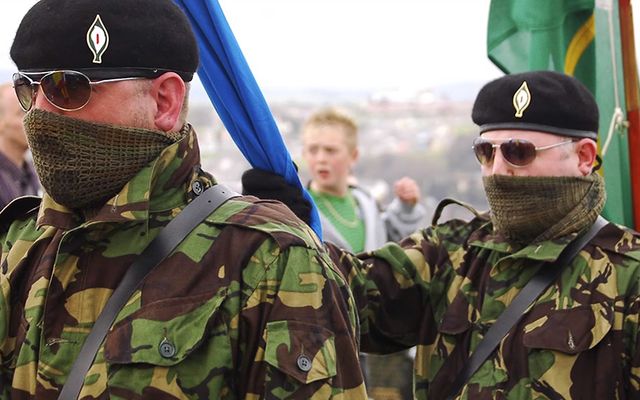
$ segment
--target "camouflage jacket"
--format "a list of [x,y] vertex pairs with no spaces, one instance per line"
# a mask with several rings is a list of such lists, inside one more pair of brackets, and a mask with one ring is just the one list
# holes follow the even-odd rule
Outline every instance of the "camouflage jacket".
[[[417,354],[414,367],[414,389],[416,399],[445,400],[451,383],[490,326],[536,272],[556,258],[576,234],[557,240],[526,246],[509,243],[492,233],[492,224],[481,216],[469,222],[454,220],[419,231],[397,244],[389,244],[378,250],[355,257],[332,247],[332,256],[348,278],[360,312],[362,352],[386,353],[417,345]],[[640,238],[638,233],[608,223],[565,269],[558,281],[542,294],[521,321],[514,327],[461,391],[459,399],[640,399],[640,321]]]
[[[281,203],[242,197],[230,200],[208,217],[149,275],[120,312],[85,379],[80,399],[195,399],[366,398],[358,361],[355,305],[347,286],[312,232]],[[164,150],[160,156],[141,171],[92,218],[85,220],[45,196],[39,208],[3,228],[0,286],[0,399],[56,399],[73,362],[102,308],[130,264],[163,227],[200,191],[216,182],[199,168],[199,153],[194,132]]]

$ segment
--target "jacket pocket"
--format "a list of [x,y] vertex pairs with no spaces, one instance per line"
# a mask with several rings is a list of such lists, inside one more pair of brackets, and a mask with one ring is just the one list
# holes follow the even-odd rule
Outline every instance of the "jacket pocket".
[[582,305],[574,308],[550,311],[543,316],[526,324],[524,328],[523,343],[528,348],[548,349],[568,354],[577,354],[593,348],[603,339],[612,328],[614,313],[612,305],[604,303],[599,303],[588,305]]
[[190,297],[166,299],[149,304],[142,307],[116,324],[107,336],[104,349],[105,360],[110,364],[124,364],[141,363],[167,367],[175,365],[181,362],[191,354],[209,335],[209,331],[214,330],[213,323],[217,312],[224,299],[224,293],[213,294],[209,293]]
[[333,332],[317,325],[296,321],[274,321],[267,324],[266,332],[265,361],[279,371],[303,384],[309,383],[330,378],[336,375],[336,358],[335,337]]

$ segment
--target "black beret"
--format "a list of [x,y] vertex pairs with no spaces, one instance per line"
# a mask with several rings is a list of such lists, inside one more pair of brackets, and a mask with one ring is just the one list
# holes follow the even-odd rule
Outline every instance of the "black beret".
[[571,137],[588,138],[596,140],[599,123],[599,114],[597,104],[593,95],[582,83],[575,78],[554,71],[535,71],[503,76],[486,84],[477,95],[472,112],[472,119],[480,128],[480,133],[488,131],[508,129],[538,131]]
[[158,71],[157,75],[167,71],[175,71],[186,81],[190,81],[198,66],[198,52],[196,40],[187,17],[172,0],[41,0],[32,7],[23,18],[18,28],[10,53],[12,58],[20,71],[31,72],[64,69],[84,71],[92,79],[91,71],[108,71],[117,72],[124,69]]

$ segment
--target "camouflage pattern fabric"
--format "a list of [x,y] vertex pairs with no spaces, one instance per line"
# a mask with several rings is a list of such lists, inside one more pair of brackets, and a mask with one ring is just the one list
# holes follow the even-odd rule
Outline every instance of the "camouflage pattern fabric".
[[[359,308],[361,323],[361,347],[364,352],[387,353],[417,345],[417,353],[414,366],[414,398],[436,400],[445,399],[449,388],[467,358],[500,314],[539,269],[553,262],[576,234],[557,240],[526,246],[517,246],[492,233],[491,223],[482,216],[469,222],[454,220],[419,231],[397,244],[389,244],[374,252],[353,256],[330,246],[333,258],[348,278]],[[471,378],[457,399],[640,399],[639,317],[640,313],[640,238],[637,232],[608,223],[565,269],[558,282],[549,287],[503,340],[498,348]]]
[[[280,203],[243,196],[226,203],[204,221],[179,246],[175,252],[153,270],[120,313],[85,379],[80,399],[316,399],[364,399],[366,395],[358,362],[356,305],[345,282],[310,229]],[[92,218],[86,220],[45,197],[39,211],[14,221],[1,235],[2,251],[0,285],[0,399],[56,399],[73,362],[93,324],[129,265],[154,237],[193,197],[216,182],[199,168],[199,153],[195,134],[191,131],[184,139],[166,148],[160,157],[142,170]]]
[[375,400],[403,400],[412,398],[413,388],[413,358],[408,350],[383,355],[369,353],[365,355],[364,360],[366,364],[366,375],[365,380],[369,397]]

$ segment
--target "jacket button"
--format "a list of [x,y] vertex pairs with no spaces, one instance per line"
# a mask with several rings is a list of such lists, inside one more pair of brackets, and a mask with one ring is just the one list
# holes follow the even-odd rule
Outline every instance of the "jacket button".
[[298,367],[301,371],[306,372],[310,371],[312,367],[312,363],[310,359],[306,356],[304,355],[300,355],[297,359],[297,365]]
[[196,180],[192,184],[192,190],[196,196],[200,196],[198,195],[202,194],[204,188],[202,183],[201,182]]
[[159,351],[160,355],[164,358],[170,358],[174,357],[176,353],[176,349],[175,345],[165,338],[161,342],[159,346]]

